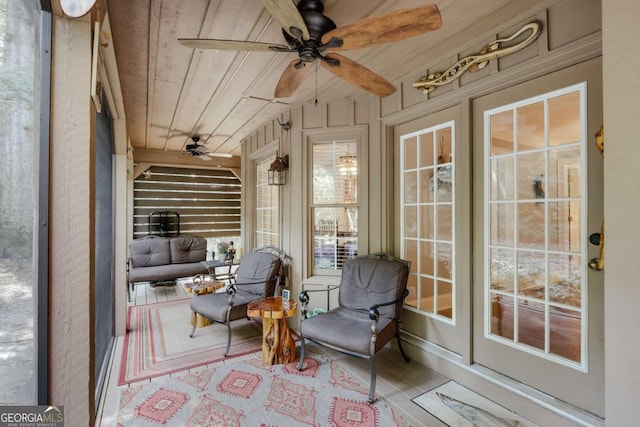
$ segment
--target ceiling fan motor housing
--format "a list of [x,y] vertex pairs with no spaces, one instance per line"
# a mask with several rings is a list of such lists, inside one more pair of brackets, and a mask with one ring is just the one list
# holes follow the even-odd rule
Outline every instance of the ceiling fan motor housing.
[[298,50],[300,59],[305,62],[313,62],[319,55],[317,47],[321,45],[321,39],[324,34],[337,28],[336,24],[329,18],[322,14],[324,10],[324,6],[322,2],[318,0],[302,0],[298,3],[297,7],[307,27],[310,36],[310,40],[300,40],[293,37],[283,29],[283,33],[287,43]]

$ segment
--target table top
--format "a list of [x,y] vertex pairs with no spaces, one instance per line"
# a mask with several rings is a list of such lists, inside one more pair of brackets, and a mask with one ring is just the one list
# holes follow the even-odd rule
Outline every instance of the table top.
[[210,269],[212,268],[228,266],[234,265],[238,265],[240,263],[235,258],[232,263],[232,261],[227,261],[223,262],[216,259],[212,260],[209,260],[201,261],[201,263]]
[[283,301],[281,296],[270,297],[250,302],[247,307],[247,316],[252,317],[258,317],[278,319],[292,316],[296,314],[297,306],[297,302],[289,300],[287,301]]
[[203,294],[212,293],[226,285],[224,281],[202,281],[199,283],[195,283],[193,280],[192,282],[188,282],[183,285],[187,293],[194,293],[197,295]]

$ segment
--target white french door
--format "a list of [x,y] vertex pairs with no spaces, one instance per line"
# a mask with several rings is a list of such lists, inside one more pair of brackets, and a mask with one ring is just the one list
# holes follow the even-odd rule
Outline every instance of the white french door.
[[589,244],[588,235],[599,230],[602,217],[602,160],[595,146],[594,135],[602,123],[601,65],[599,60],[594,60],[473,100],[473,140],[474,268],[473,361],[600,416],[604,415],[603,377],[603,273],[588,269],[589,259],[597,255],[598,248]]
[[460,201],[465,195],[465,191],[459,192],[457,182],[469,159],[468,150],[462,150],[459,143],[460,108],[454,107],[402,125],[395,126],[396,174],[396,247],[400,248],[400,256],[413,262],[408,282],[409,295],[406,300],[402,328],[459,354],[467,353],[469,340],[465,339],[465,321],[468,317],[468,307],[464,303],[464,296],[468,290],[468,250],[466,227],[457,227],[469,216],[460,207]]

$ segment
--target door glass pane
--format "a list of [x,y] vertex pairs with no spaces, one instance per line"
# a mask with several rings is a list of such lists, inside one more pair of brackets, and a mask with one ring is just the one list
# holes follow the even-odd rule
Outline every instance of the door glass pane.
[[521,152],[524,151],[542,148],[544,147],[544,101],[537,102],[516,108],[517,120],[517,150]]
[[490,295],[490,307],[489,311],[490,319],[490,333],[495,336],[502,337],[510,340],[514,340],[514,298],[509,296],[492,293]]
[[[402,214],[403,246],[403,257],[412,261],[412,275],[418,294],[415,298],[417,309],[436,318],[440,317],[448,322],[455,320],[453,305],[455,298],[454,261],[454,238],[455,234],[454,217],[455,210],[454,195],[454,130],[453,121],[401,137]],[[443,309],[436,308],[437,304],[444,304]],[[412,156],[420,160],[416,164]],[[409,301],[414,301],[410,295]]]
[[420,276],[420,303],[418,308],[426,312],[430,313],[434,313],[435,307],[435,302],[434,298],[435,294],[435,290],[434,279],[431,277]]
[[489,180],[490,184],[490,196],[492,201],[503,200],[513,200],[514,184],[514,156],[505,156],[491,159],[490,168],[490,176]]
[[438,280],[437,283],[437,292],[438,296],[436,300],[437,305],[436,312],[440,315],[451,319],[453,314],[453,303],[452,284],[446,281]]
[[582,128],[580,125],[580,102],[581,100],[579,92],[576,91],[550,98],[548,102],[549,116],[549,146],[555,146],[576,143],[582,139]]
[[491,115],[490,120],[490,155],[496,155],[513,153],[514,149],[514,135],[513,110],[507,110],[503,112]]
[[[531,99],[518,102],[485,113],[485,126],[489,126],[488,156],[485,160],[486,179],[491,185],[485,200],[487,214],[485,234],[486,271],[488,284],[485,294],[487,307],[488,338],[507,339],[511,345],[552,360],[565,359],[563,363],[583,368],[585,362],[581,356],[584,345],[581,322],[585,305],[583,293],[586,255],[581,236],[585,219],[584,186],[585,142],[583,138],[585,125],[583,103],[586,87],[582,84]],[[516,117],[515,139],[509,140],[511,117]]]

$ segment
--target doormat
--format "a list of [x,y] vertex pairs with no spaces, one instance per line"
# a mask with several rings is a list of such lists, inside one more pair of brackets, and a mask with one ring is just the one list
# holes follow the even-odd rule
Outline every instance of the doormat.
[[474,426],[488,426],[505,427],[509,426],[528,427],[538,427],[534,423],[462,386],[454,381],[450,381],[411,400],[446,424],[451,427]]

